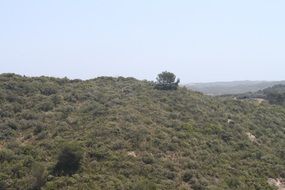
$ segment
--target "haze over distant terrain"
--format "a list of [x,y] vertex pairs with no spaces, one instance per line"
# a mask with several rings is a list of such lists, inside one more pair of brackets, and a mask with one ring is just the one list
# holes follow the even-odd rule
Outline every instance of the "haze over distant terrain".
[[250,92],[256,92],[260,90],[262,90],[266,88],[271,87],[278,84],[285,84],[285,81],[234,81],[232,82],[222,82],[202,83],[191,83],[186,85],[188,88],[209,95],[221,95],[234,94],[238,94]]
[[153,80],[159,72],[166,70],[173,72],[179,77],[183,83],[198,82],[245,80],[284,80],[285,60],[285,27],[284,23],[285,13],[285,1],[246,0],[232,1],[225,0],[205,1],[182,0],[178,1],[168,0],[146,0],[142,1],[124,0],[120,1],[114,0],[100,1],[84,0],[86,1],[52,0],[46,1],[14,0],[12,1],[0,1],[0,73],[16,73],[31,76],[38,76],[43,75],[87,79],[99,76],[131,76],[141,79]]

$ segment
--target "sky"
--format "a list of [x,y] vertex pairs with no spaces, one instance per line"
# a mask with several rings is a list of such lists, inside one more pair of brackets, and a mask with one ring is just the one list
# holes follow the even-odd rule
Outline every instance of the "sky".
[[45,75],[49,76],[88,79],[100,76],[115,76],[135,77],[139,79],[155,80],[157,74],[166,70],[175,73],[183,83],[246,80],[285,80],[285,0],[155,0],[24,0],[0,0],[0,73],[15,73],[28,76],[38,76]]

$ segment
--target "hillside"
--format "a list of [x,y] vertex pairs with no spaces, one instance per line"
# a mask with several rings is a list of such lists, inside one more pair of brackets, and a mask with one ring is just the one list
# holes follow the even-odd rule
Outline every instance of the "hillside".
[[[133,78],[121,78],[101,77],[87,81],[40,77],[32,78],[9,74],[1,74],[0,82],[0,189],[42,189],[46,190],[63,189],[121,190],[190,189],[198,190],[209,189],[213,190],[230,189],[246,190],[253,189],[275,189],[267,181],[285,177],[285,108],[277,105],[263,104],[257,104],[253,101],[241,101],[228,98],[206,96],[182,87],[172,91],[158,90],[154,89],[151,82],[137,80]],[[61,160],[72,160],[73,162],[65,163]],[[74,166],[79,163],[78,167]]]
[[202,83],[195,83],[186,85],[188,88],[209,95],[217,95],[236,94],[240,94],[250,92],[256,92],[263,89],[271,87],[275,85],[281,84],[285,84],[285,81],[236,81],[232,82],[222,82]]

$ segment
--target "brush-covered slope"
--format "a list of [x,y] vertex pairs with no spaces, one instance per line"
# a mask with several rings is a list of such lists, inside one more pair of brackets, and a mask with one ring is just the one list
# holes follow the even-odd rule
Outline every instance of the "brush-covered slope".
[[[9,74],[2,74],[0,80],[0,189],[97,189],[139,190],[144,189],[192,189],[196,190],[207,189],[245,189],[275,189],[267,184],[268,178],[285,177],[285,107],[273,106],[265,104],[258,105],[254,103],[206,96],[181,88],[175,91],[167,91],[155,90],[150,82],[137,80],[132,78],[118,78],[102,77],[86,81],[50,78],[46,77],[30,78]],[[77,154],[81,156],[80,167],[69,174],[57,173],[59,155],[65,145],[76,146]],[[72,154],[63,159],[71,159]]]

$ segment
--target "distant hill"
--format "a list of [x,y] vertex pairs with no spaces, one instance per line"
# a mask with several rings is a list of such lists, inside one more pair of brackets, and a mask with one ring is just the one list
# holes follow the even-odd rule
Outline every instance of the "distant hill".
[[223,82],[203,83],[194,83],[186,85],[188,88],[209,95],[216,95],[235,94],[239,94],[249,92],[258,92],[256,91],[262,90],[266,88],[271,87],[278,84],[285,84],[285,81],[235,81],[233,82]]
[[24,77],[12,74],[1,74],[0,79],[0,190],[53,190],[57,189],[84,190],[210,190],[274,190],[274,184],[285,178],[285,107],[268,104],[257,104],[253,101],[243,101],[228,97],[212,97],[180,87],[176,90],[169,91],[155,89],[152,82],[138,80],[133,78],[114,77],[101,77],[90,80],[70,80],[66,78],[38,77]]
[[251,93],[246,93],[235,95],[230,95],[240,99],[263,99],[268,101],[269,103],[274,104],[281,105],[285,105],[285,85],[280,84],[272,87],[266,88],[266,89]]

